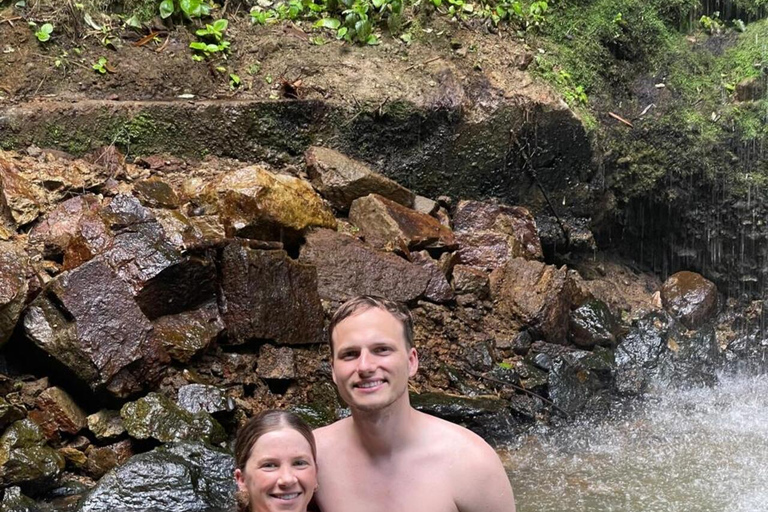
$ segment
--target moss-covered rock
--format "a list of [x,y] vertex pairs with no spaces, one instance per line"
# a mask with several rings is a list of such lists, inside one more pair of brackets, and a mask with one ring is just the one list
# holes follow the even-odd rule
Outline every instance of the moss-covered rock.
[[63,457],[55,450],[45,444],[45,437],[40,427],[30,420],[26,419],[15,422],[8,427],[0,439],[0,485],[7,486],[14,485],[35,486],[43,486],[51,482],[64,468],[65,462]]

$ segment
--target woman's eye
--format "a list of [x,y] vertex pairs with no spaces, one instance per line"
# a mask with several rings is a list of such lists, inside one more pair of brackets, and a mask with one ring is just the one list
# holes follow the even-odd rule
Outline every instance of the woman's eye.
[[263,463],[261,466],[262,469],[273,469],[277,468],[277,464],[273,463]]
[[305,467],[310,465],[308,461],[306,460],[298,460],[294,462],[294,465],[300,467]]

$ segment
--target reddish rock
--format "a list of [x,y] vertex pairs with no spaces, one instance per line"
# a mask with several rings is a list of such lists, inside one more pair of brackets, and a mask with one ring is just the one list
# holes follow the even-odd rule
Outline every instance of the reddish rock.
[[233,243],[224,248],[221,254],[221,285],[222,315],[231,341],[238,344],[254,339],[271,339],[283,344],[319,343],[323,341],[324,314],[318,293],[318,277],[314,267],[290,259],[284,251],[274,251],[249,249],[239,244]]
[[359,161],[353,160],[334,150],[317,146],[311,146],[305,153],[306,166],[313,185],[323,197],[327,199],[337,210],[348,211],[355,199],[374,193],[410,208],[414,203],[415,196],[412,192],[390,179],[376,173]]
[[436,219],[426,214],[420,213],[375,194],[370,195],[354,200],[349,211],[349,219],[360,231],[367,243],[378,249],[390,251],[408,249],[417,250],[431,248],[451,249],[455,247],[456,241],[451,230],[443,225]]
[[41,244],[44,248],[44,254],[49,257],[62,254],[77,232],[81,220],[87,212],[96,212],[100,206],[100,202],[98,198],[90,193],[68,199],[58,205],[52,210],[30,231],[29,238],[30,243]]
[[153,322],[154,329],[153,334],[160,342],[171,357],[176,360],[184,363],[188,362],[197,354],[208,346],[225,329],[219,314],[217,305],[215,301],[206,304],[194,310],[161,317]]
[[0,347],[8,340],[13,332],[25,305],[30,287],[29,280],[30,276],[34,275],[34,269],[25,251],[19,246],[11,242],[0,242]]
[[142,205],[139,200],[132,196],[125,194],[118,194],[109,201],[101,210],[101,214],[108,224],[110,228],[117,230],[128,227],[155,221],[150,211]]
[[420,251],[416,252],[412,252],[411,256],[413,263],[422,267],[429,273],[430,278],[424,293],[424,297],[428,300],[438,303],[442,303],[452,300],[454,296],[454,292],[438,262],[433,259],[427,251]]
[[460,247],[458,254],[462,263],[491,270],[500,267],[512,258],[539,259],[543,256],[534,218],[525,208],[480,201],[460,201],[453,218],[454,231]]
[[559,268],[539,262],[516,258],[511,260],[491,274],[491,293],[496,304],[495,311],[535,330],[550,343],[565,344],[572,299],[567,281],[567,272],[565,267]]
[[138,181],[134,184],[133,189],[135,195],[143,205],[152,208],[169,208],[171,209],[179,207],[179,198],[174,189],[167,183],[156,177],[152,177],[147,179]]
[[98,479],[105,475],[108,471],[126,462],[134,453],[132,445],[130,440],[123,440],[116,443],[103,447],[89,446],[86,450],[87,461],[85,465],[85,471],[87,475],[94,479]]
[[36,403],[36,407],[50,417],[54,423],[56,430],[71,434],[75,434],[81,430],[86,424],[86,417],[83,411],[74,401],[71,396],[62,389],[58,387],[51,387],[42,392],[37,398]]
[[150,335],[151,325],[134,300],[131,288],[115,274],[103,260],[97,258],[55,278],[28,308],[23,322],[27,335],[35,344],[68,368],[83,381],[95,389],[105,388],[117,397],[124,397],[137,392],[156,381],[169,357]]
[[479,299],[483,299],[488,295],[489,289],[489,279],[488,274],[481,270],[467,265],[455,265],[453,269],[453,284],[456,295],[473,295]]
[[84,161],[100,166],[106,169],[109,173],[113,177],[124,173],[125,163],[125,155],[113,145],[99,147],[83,156]]
[[328,230],[319,230],[308,235],[300,255],[300,261],[317,266],[318,290],[321,298],[336,301],[344,301],[352,297],[363,294],[379,295],[394,300],[404,302],[413,300],[423,295],[430,280],[430,273],[422,267],[409,262],[391,253],[382,253],[351,237]]
[[114,236],[105,223],[102,217],[95,213],[89,212],[82,216],[77,226],[75,233],[64,251],[63,264],[63,269],[66,270],[74,268],[111,248],[114,240]]
[[690,329],[696,329],[715,315],[717,307],[717,290],[716,285],[699,274],[687,271],[681,271],[669,277],[664,283],[661,289],[661,298],[663,306],[668,312],[679,320]]
[[266,379],[280,379],[284,380],[296,378],[295,360],[294,353],[292,349],[288,347],[275,347],[266,343],[260,348],[257,366],[257,372],[260,377]]

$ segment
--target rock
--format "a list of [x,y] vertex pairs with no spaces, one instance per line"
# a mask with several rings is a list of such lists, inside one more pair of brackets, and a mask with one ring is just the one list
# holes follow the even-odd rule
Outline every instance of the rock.
[[428,215],[433,215],[437,212],[439,208],[439,204],[435,201],[424,196],[416,195],[414,201],[413,205],[413,209],[418,212]]
[[78,512],[102,512],[109,510],[128,512],[161,511],[166,512],[207,512],[213,510],[230,510],[234,507],[235,482],[232,476],[234,469],[234,459],[227,452],[200,444],[179,444],[159,447],[152,451],[133,456],[123,465],[104,476],[97,485],[81,502]]
[[87,458],[85,466],[85,471],[91,478],[98,479],[103,477],[107,472],[124,463],[134,454],[131,441],[126,439],[104,447],[90,446],[86,449],[86,454]]
[[46,446],[43,430],[28,418],[16,422],[7,428],[0,439],[0,486],[6,487],[13,485],[36,487],[46,486],[54,480],[64,468],[65,463],[63,457],[52,448]]
[[234,401],[227,395],[225,390],[216,386],[201,384],[190,384],[181,387],[178,392],[177,402],[180,407],[191,413],[197,413],[202,411],[212,414],[226,412],[232,412],[235,407]]
[[151,208],[165,208],[169,209],[178,208],[179,204],[179,198],[174,189],[167,183],[156,177],[151,177],[147,179],[138,181],[133,186],[133,190],[135,195],[144,206]]
[[578,347],[591,348],[596,345],[607,346],[614,346],[616,342],[616,336],[619,331],[618,322],[603,301],[593,300],[572,311],[569,324],[569,340]]
[[253,339],[272,339],[281,344],[295,344],[318,343],[323,342],[324,315],[318,292],[318,273],[312,266],[291,260],[284,251],[273,251],[249,249],[233,242],[225,247],[221,254],[221,271],[222,315],[229,334],[229,340],[239,345]]
[[568,354],[564,354],[554,359],[548,378],[548,385],[549,397],[557,408],[568,415],[572,415],[587,410],[594,412],[603,409],[607,406],[612,374],[613,362],[589,352],[579,351]]
[[28,308],[23,321],[27,336],[40,348],[59,361],[93,389],[105,388],[117,397],[125,397],[156,381],[169,358],[150,334],[152,326],[134,301],[131,288],[124,282],[101,260],[94,259],[55,278]]
[[112,246],[114,239],[113,235],[111,231],[100,216],[91,212],[89,212],[82,216],[70,241],[64,250],[63,259],[63,269],[68,270],[79,266],[85,262],[106,251]]
[[201,215],[201,216],[188,217],[189,222],[196,231],[200,233],[200,237],[205,240],[220,240],[226,238],[226,231],[224,226],[220,221],[218,216],[212,215]]
[[296,233],[311,227],[319,227],[336,228],[336,220],[331,211],[307,182],[292,176],[272,173],[258,167],[246,167],[226,174],[219,180],[208,185],[204,191],[202,201],[215,207],[228,233],[244,237],[268,240],[281,240],[286,231]]
[[616,376],[616,389],[620,394],[631,395],[639,395],[647,391],[652,381],[661,356],[666,349],[666,338],[669,332],[671,319],[664,314],[656,313],[651,313],[635,323],[617,347],[615,353],[617,367]]
[[39,187],[22,177],[16,165],[10,160],[0,157],[0,222],[5,228],[13,230],[33,222],[44,210],[44,205],[46,201],[45,192]]
[[334,150],[317,146],[312,146],[305,152],[305,159],[308,173],[313,185],[323,197],[327,199],[338,211],[347,212],[355,199],[374,193],[407,207],[413,207],[415,195],[410,191],[392,180],[374,172],[361,162],[353,160]]
[[566,280],[567,275],[565,266],[559,268],[536,261],[531,261],[520,258],[515,258],[491,274],[491,294],[496,303],[496,312],[531,327],[549,342],[563,344],[566,340],[571,302],[571,294]]
[[165,350],[173,359],[186,364],[196,355],[210,345],[224,329],[224,325],[219,315],[219,311],[216,302],[212,301],[196,309],[173,315],[163,316],[153,321],[153,336],[161,343]]
[[200,229],[186,216],[178,210],[154,209],[150,211],[164,230],[166,240],[179,250],[183,250],[200,242],[205,238],[224,238],[224,231],[222,226],[220,236],[208,237],[204,237]]
[[0,431],[4,430],[6,426],[25,417],[26,413],[25,409],[17,405],[10,403],[4,399],[6,398],[0,397]]
[[681,271],[669,277],[664,283],[661,290],[661,297],[663,305],[666,310],[690,329],[695,329],[705,322],[713,318],[717,308],[717,289],[715,284],[696,273],[687,271]]
[[66,466],[78,469],[84,468],[87,463],[88,458],[84,452],[79,450],[75,447],[65,446],[58,449],[58,453],[65,459]]
[[467,349],[465,359],[472,369],[479,372],[486,372],[494,368],[494,359],[491,348],[487,342],[481,342],[475,344]]
[[736,85],[735,94],[736,101],[742,102],[747,101],[754,101],[759,100],[765,97],[767,88],[765,78],[763,77],[751,77],[741,81]]
[[97,213],[100,207],[100,201],[95,195],[88,194],[68,199],[54,207],[30,232],[29,241],[33,244],[42,244],[45,256],[50,258],[58,255],[62,255],[78,231],[81,219],[87,212]]
[[453,287],[457,295],[473,295],[479,299],[487,297],[489,290],[489,277],[485,272],[479,269],[465,265],[455,265],[453,268]]
[[43,509],[33,500],[22,493],[20,487],[16,486],[4,489],[4,495],[2,501],[0,504],[0,512],[43,512]]
[[490,398],[473,398],[445,395],[437,393],[424,393],[420,394],[411,394],[411,403],[417,410],[463,426],[470,429],[491,443],[500,443],[507,442],[515,438],[518,432],[519,422],[510,414],[507,401]]
[[553,362],[551,357],[545,353],[536,353],[531,359],[531,363],[536,367],[543,371],[547,372],[551,371]]
[[24,308],[29,290],[29,277],[35,273],[28,256],[20,246],[12,242],[0,242],[0,347],[7,342],[14,330]]
[[376,194],[371,194],[357,199],[352,204],[349,211],[349,219],[360,231],[367,243],[380,250],[395,251],[400,251],[426,249],[453,249],[457,243],[450,229],[442,225],[433,217],[410,209]]
[[86,417],[83,411],[74,401],[71,396],[62,389],[58,387],[51,387],[42,392],[36,399],[36,406],[38,410],[42,412],[45,420],[45,424],[41,424],[42,430],[50,430],[58,432],[65,432],[71,434],[77,434],[86,424]]
[[222,426],[206,412],[191,413],[181,408],[165,396],[158,393],[153,392],[136,401],[125,404],[122,408],[120,413],[125,427],[130,436],[136,439],[146,439],[151,438],[164,443],[178,441],[185,441],[202,440],[206,442],[215,444],[226,440],[226,434]]
[[351,237],[328,230],[318,230],[308,235],[304,246],[302,247],[299,260],[317,266],[318,290],[321,298],[341,302],[358,295],[364,294],[379,295],[395,301],[405,302],[413,300],[423,295],[430,280],[430,272],[391,253],[381,253]]
[[257,366],[257,371],[260,378],[267,379],[292,379],[296,377],[295,361],[293,349],[286,347],[280,348],[265,344],[260,348]]
[[101,214],[111,229],[118,230],[128,227],[155,221],[150,211],[143,206],[138,199],[132,196],[124,194],[118,194],[109,201],[101,210]]
[[514,338],[512,342],[512,349],[516,354],[521,355],[526,355],[529,351],[531,347],[533,340],[531,335],[526,329],[517,334]]
[[413,263],[422,267],[429,273],[429,281],[424,292],[424,298],[433,302],[440,303],[448,302],[454,298],[454,291],[447,279],[445,274],[439,265],[430,255],[426,250],[411,253],[411,258]]
[[490,270],[501,267],[510,259],[520,257],[527,259],[541,259],[543,254],[534,219],[527,209],[488,202],[474,201],[460,201],[453,217],[454,230],[459,247],[458,254],[461,263]]
[[125,431],[119,411],[103,409],[96,413],[92,414],[87,417],[87,424],[88,428],[98,440],[105,440],[114,439],[122,435]]
[[125,160],[125,155],[113,145],[109,145],[98,148],[84,155],[83,158],[85,161],[105,168],[111,176],[116,176],[120,174],[124,174]]
[[520,360],[514,367],[521,379],[521,385],[526,389],[535,392],[545,391],[548,383],[548,376],[547,372],[540,369],[531,364]]

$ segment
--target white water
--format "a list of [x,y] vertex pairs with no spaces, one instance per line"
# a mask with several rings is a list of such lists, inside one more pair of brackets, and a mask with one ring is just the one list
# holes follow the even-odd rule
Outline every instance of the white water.
[[721,377],[719,385],[714,388],[660,391],[623,418],[584,422],[575,426],[540,431],[527,437],[503,456],[515,491],[518,512],[768,512],[768,376],[754,377]]

